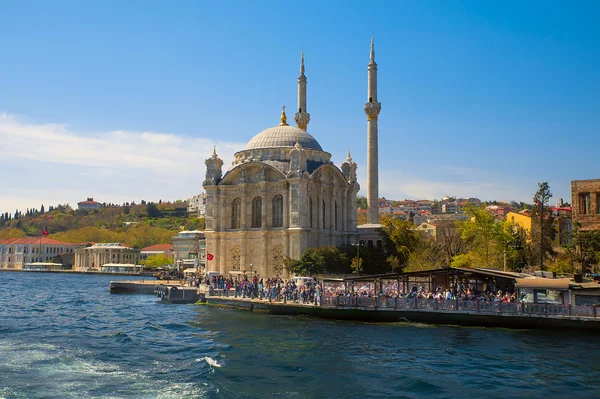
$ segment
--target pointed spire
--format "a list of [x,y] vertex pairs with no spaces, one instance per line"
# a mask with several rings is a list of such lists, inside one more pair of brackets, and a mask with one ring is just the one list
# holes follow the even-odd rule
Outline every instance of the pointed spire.
[[285,113],[285,106],[286,105],[282,106],[282,111],[280,119],[281,123],[280,122],[279,126],[288,126],[287,121],[287,117]]
[[349,162],[349,164],[352,160],[351,156],[350,149],[348,149],[348,153],[347,155],[346,162]]
[[370,61],[374,63],[375,61],[374,41],[374,37],[373,35],[371,39],[370,56]]
[[305,72],[304,59],[304,52],[302,48],[301,55],[301,59],[300,72],[301,76],[303,76]]
[[217,154],[216,149],[216,145],[215,147],[214,145],[213,150],[212,158],[215,159],[218,157]]

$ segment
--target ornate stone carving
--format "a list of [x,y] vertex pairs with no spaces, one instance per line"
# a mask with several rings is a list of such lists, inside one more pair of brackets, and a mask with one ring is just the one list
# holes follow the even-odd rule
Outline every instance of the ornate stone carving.
[[203,182],[203,186],[215,185],[221,180],[222,176],[222,171],[223,161],[218,157],[216,152],[216,148],[214,148],[212,156],[205,161],[206,166],[206,170],[205,181]]
[[381,103],[379,102],[370,102],[372,101],[365,103],[364,107],[364,111],[367,116],[368,121],[369,120],[377,120],[379,114],[381,110]]
[[294,115],[294,119],[298,127],[299,128],[306,131],[308,125],[310,121],[310,114],[305,112],[299,111]]
[[240,246],[237,244],[232,246],[231,251],[231,266],[232,270],[240,270],[241,254]]
[[276,244],[273,248],[273,273],[280,275],[283,273],[284,267],[284,257],[283,246],[280,244]]

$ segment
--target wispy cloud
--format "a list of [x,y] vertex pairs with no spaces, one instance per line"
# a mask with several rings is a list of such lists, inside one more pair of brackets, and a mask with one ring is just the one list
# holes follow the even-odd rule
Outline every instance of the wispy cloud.
[[87,196],[96,195],[100,201],[117,202],[121,198],[139,201],[141,194],[148,200],[184,198],[201,192],[205,169],[204,160],[210,156],[214,144],[226,166],[230,165],[234,152],[243,147],[243,143],[232,143],[209,137],[193,137],[157,132],[133,132],[120,130],[87,134],[71,130],[65,124],[30,124],[8,114],[0,114],[0,165],[9,172],[0,186],[0,209],[8,211],[15,208],[38,207],[41,201],[51,205],[50,200],[73,204]]

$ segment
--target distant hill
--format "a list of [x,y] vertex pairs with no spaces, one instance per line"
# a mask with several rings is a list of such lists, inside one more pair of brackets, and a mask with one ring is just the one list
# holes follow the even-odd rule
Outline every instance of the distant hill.
[[13,238],[28,236],[40,236],[43,227],[48,233],[50,238],[66,242],[118,242],[135,247],[141,248],[151,245],[165,243],[170,243],[171,238],[183,229],[204,229],[204,219],[187,214],[187,203],[183,201],[170,202],[116,205],[104,205],[100,210],[82,211],[75,210],[67,205],[61,205],[54,207],[50,207],[48,211],[29,209],[24,212],[18,211],[13,214],[0,214],[0,239]]

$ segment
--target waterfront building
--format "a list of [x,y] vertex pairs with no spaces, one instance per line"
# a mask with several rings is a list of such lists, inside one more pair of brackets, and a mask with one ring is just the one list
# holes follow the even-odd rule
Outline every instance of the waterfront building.
[[26,263],[45,262],[53,260],[63,253],[71,253],[77,248],[76,244],[67,243],[55,240],[45,237],[25,237],[23,238],[17,238],[0,240],[0,268],[21,270]]
[[581,230],[585,231],[594,230],[600,230],[600,179],[589,179],[587,180],[576,180],[571,182],[571,197],[573,222],[581,224]]
[[76,250],[73,270],[78,271],[102,271],[102,267],[107,264],[137,264],[139,260],[140,250],[126,246],[124,246],[119,243],[97,243],[88,247],[82,248]]
[[[331,156],[308,131],[310,116],[307,112],[306,83],[304,57],[302,53],[298,83],[298,107],[294,117],[297,127],[289,126],[284,106],[279,125],[263,130],[252,138],[243,149],[235,153],[232,167],[223,176],[222,171],[223,161],[217,156],[216,149],[206,163],[206,177],[203,185],[207,195],[206,220],[206,248],[212,259],[208,261],[208,270],[225,274],[231,271],[254,270],[264,277],[285,274],[284,261],[287,256],[298,260],[308,247],[350,244],[357,242],[356,198],[359,187],[356,174],[357,166],[348,152],[346,160],[338,167],[331,161]],[[376,100],[376,68],[372,44],[369,68],[369,102],[364,106],[369,122],[370,165],[376,169],[377,121],[380,105]],[[371,175],[370,214],[377,222],[377,173]]]
[[171,239],[172,245],[174,263],[179,269],[184,270],[188,268],[194,268],[200,271],[206,270],[206,237],[204,231],[196,230],[190,231],[182,231],[176,236]]
[[93,198],[89,197],[88,197],[86,201],[84,201],[78,202],[78,210],[83,211],[94,210],[98,210],[102,208],[102,204],[93,200]]

